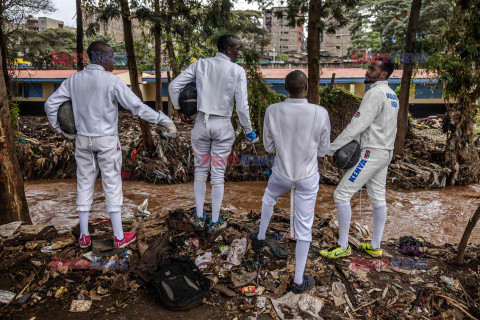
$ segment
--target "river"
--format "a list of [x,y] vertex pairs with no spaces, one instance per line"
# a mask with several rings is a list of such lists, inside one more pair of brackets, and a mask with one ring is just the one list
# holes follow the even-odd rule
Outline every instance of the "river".
[[[387,190],[388,215],[383,240],[393,237],[397,238],[404,235],[421,236],[436,244],[459,242],[466,224],[479,204],[480,192],[480,184],[464,187],[453,187],[436,190],[423,190],[405,191]],[[76,187],[75,180],[42,181],[26,182],[25,189],[31,216],[34,223],[46,223],[55,225],[59,229],[70,228],[79,223],[75,209]],[[193,183],[168,185],[157,185],[136,181],[124,181],[123,186],[124,199],[123,216],[129,216],[134,214],[136,206],[142,203],[145,198],[149,198],[149,210],[153,212],[157,210],[166,209],[190,208],[194,206]],[[226,182],[223,208],[237,213],[261,209],[261,201],[266,185],[266,181],[255,181],[251,182]],[[366,191],[364,190],[352,199],[352,220],[365,224],[372,230],[372,212]],[[327,217],[336,215],[333,197],[334,186],[320,185],[316,206],[316,214]],[[101,181],[97,180],[90,219],[99,217],[107,218]],[[280,198],[277,204],[281,209],[289,210],[289,193]],[[478,225],[471,234],[470,242],[480,243],[480,228]],[[210,201],[210,187],[207,187],[206,201]]]

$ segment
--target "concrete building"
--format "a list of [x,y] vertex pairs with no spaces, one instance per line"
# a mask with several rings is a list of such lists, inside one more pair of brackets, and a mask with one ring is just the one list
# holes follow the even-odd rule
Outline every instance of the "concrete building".
[[[124,36],[123,23],[121,18],[112,19],[107,22],[98,21],[101,11],[98,7],[90,6],[82,6],[83,20],[83,24],[85,31],[89,26],[90,24],[98,22],[99,26],[98,33],[104,35],[111,35],[115,40],[120,42],[124,42]],[[132,19],[132,29],[134,41],[138,40],[141,32],[137,27],[139,26],[139,21],[136,19]]]
[[[286,14],[287,8],[285,7],[273,7],[275,8],[265,10],[265,27],[271,39],[271,43],[264,50],[271,56],[273,56],[282,53],[286,54],[293,53],[299,53],[303,51],[305,42],[304,35],[303,26],[292,27],[288,25]],[[276,16],[280,12],[282,13],[282,17]]]
[[321,40],[321,44],[320,46],[322,51],[325,50],[328,54],[328,56],[333,57],[340,59],[347,58],[348,54],[348,47],[353,45],[352,44],[350,29],[349,31],[350,25],[337,30],[334,34],[328,34],[325,32],[322,33]]
[[46,17],[33,17],[31,16],[27,18],[26,23],[26,28],[27,30],[36,31],[41,31],[45,30],[49,28],[57,29],[59,28],[63,29],[64,27],[64,22]]

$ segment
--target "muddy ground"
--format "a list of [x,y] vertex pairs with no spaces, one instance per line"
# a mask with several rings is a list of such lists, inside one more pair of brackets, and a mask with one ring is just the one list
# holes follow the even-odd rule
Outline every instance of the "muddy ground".
[[[5,319],[83,319],[87,318],[106,319],[150,319],[157,317],[164,319],[278,319],[278,310],[272,307],[272,301],[286,294],[294,272],[294,255],[295,241],[288,239],[288,216],[285,211],[277,209],[270,225],[271,238],[280,238],[276,243],[286,248],[289,256],[287,260],[280,260],[270,251],[260,254],[250,249],[250,239],[240,262],[228,271],[229,252],[239,239],[247,238],[258,225],[260,213],[255,211],[238,214],[229,211],[223,212],[230,226],[219,237],[194,232],[185,219],[192,210],[181,210],[157,212],[145,219],[138,217],[124,221],[124,230],[138,229],[138,241],[127,250],[113,253],[104,239],[112,239],[109,220],[97,220],[91,224],[96,254],[106,259],[122,259],[127,255],[128,263],[122,262],[115,268],[109,265],[94,263],[87,259],[89,249],[80,250],[74,243],[78,230],[60,235],[51,227],[41,226],[34,231],[22,226],[8,239],[0,243],[0,270],[3,276],[0,280],[0,289],[27,295],[27,300],[21,304],[18,299],[7,305],[0,305],[0,316]],[[331,245],[339,237],[335,220],[317,214],[315,218],[314,239],[305,272],[315,277],[316,285],[309,295],[321,308],[318,316],[324,319],[476,319],[480,317],[480,245],[469,245],[464,266],[453,266],[450,262],[456,251],[455,246],[449,245],[436,246],[422,239],[414,257],[399,252],[400,239],[389,239],[383,243],[384,257],[375,260],[360,250],[360,242],[372,238],[369,228],[353,222],[349,238],[354,252],[350,257],[332,261],[319,256],[318,251]],[[212,253],[213,260],[204,262],[203,274],[211,279],[212,289],[210,296],[201,307],[187,312],[173,312],[165,310],[157,300],[148,283],[158,264],[172,256],[186,255],[194,261],[208,252]],[[76,313],[70,311],[73,300],[92,300],[89,311]],[[248,298],[242,293],[242,287],[254,285],[260,294]],[[279,309],[306,319],[315,319],[288,307]],[[51,253],[46,252],[48,244],[59,251]],[[54,297],[63,286],[67,291]],[[228,247],[221,252],[222,245]]]

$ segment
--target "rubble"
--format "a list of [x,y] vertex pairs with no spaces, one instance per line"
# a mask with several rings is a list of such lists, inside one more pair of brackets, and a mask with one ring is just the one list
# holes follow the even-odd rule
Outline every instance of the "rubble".
[[[190,140],[191,124],[184,124],[175,119],[179,134],[177,139],[167,139],[155,133],[153,134],[157,149],[151,152],[139,147],[141,133],[138,121],[127,112],[119,112],[119,138],[122,145],[122,178],[126,180],[142,180],[158,184],[180,183],[193,181],[193,152]],[[405,189],[420,188],[444,188],[451,170],[443,165],[446,136],[436,124],[441,120],[433,116],[427,119],[412,119],[411,132],[405,141],[405,156],[395,156],[390,165],[387,182],[389,187]],[[66,139],[51,128],[46,117],[25,116],[20,118],[19,132],[17,138],[19,161],[26,180],[55,179],[75,178],[76,171],[74,143]],[[236,139],[227,166],[226,181],[265,180],[269,173],[269,155],[259,146],[255,152],[242,142],[241,135]],[[344,172],[330,165],[326,159],[319,159],[319,166],[322,177],[321,182],[327,184],[338,184]],[[148,201],[139,206],[139,211],[145,215],[149,215]]]
[[[272,237],[288,252],[288,260],[279,260],[272,252],[256,253],[251,248],[249,236],[258,225],[260,211],[238,214],[228,211],[221,211],[229,226],[220,236],[211,236],[204,232],[196,233],[186,219],[194,208],[152,213],[149,217],[138,217],[125,224],[125,229],[137,229],[138,241],[128,248],[114,250],[111,243],[111,226],[105,221],[96,220],[91,223],[93,247],[91,251],[79,248],[69,233],[60,235],[50,226],[19,228],[6,238],[0,240],[0,267],[4,280],[0,285],[0,302],[10,299],[10,303],[0,305],[0,317],[7,319],[30,318],[43,311],[64,310],[98,316],[98,311],[108,309],[107,314],[119,314],[145,299],[149,281],[162,261],[174,256],[187,255],[203,267],[202,271],[211,281],[211,294],[205,303],[216,307],[212,319],[252,319],[263,315],[274,318],[303,319],[371,318],[388,319],[439,319],[454,314],[455,318],[480,318],[480,262],[478,258],[480,246],[472,245],[467,247],[466,264],[460,267],[449,264],[455,253],[452,245],[437,246],[423,240],[422,258],[398,253],[401,243],[398,238],[383,242],[384,257],[373,259],[354,246],[352,256],[333,261],[322,258],[317,251],[331,245],[338,236],[338,228],[334,220],[316,215],[314,225],[314,240],[305,271],[314,277],[316,285],[311,292],[296,296],[288,292],[294,273],[295,241],[288,238],[289,225],[287,212],[276,208],[272,221]],[[360,242],[371,238],[370,229],[353,221],[350,237]],[[39,238],[24,237],[25,230],[50,231]],[[206,215],[211,214],[211,205],[206,205]],[[154,308],[163,309],[157,302]]]

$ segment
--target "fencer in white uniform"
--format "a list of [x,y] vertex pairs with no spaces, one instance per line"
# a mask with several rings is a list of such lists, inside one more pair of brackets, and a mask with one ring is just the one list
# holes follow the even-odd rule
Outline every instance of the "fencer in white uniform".
[[271,105],[267,109],[265,114],[263,132],[263,143],[267,152],[276,154],[275,164],[262,200],[262,209],[260,226],[258,234],[252,234],[252,246],[255,251],[262,251],[266,244],[266,231],[278,198],[291,190],[292,185],[294,185],[295,218],[294,223],[295,237],[297,241],[296,248],[295,274],[292,291],[297,294],[311,289],[314,284],[312,276],[303,276],[312,236],[312,229],[315,205],[319,185],[318,158],[326,155],[330,146],[330,122],[327,110],[318,105],[308,103],[305,97],[307,90],[307,77],[303,72],[296,70],[287,75],[285,82],[286,89],[289,93],[289,98],[283,102]]
[[[197,96],[197,114],[194,127],[191,133],[191,138],[194,155],[195,174],[194,185],[194,190],[196,206],[195,214],[189,220],[196,230],[205,230],[204,202],[206,190],[206,182],[209,171],[212,188],[212,218],[207,232],[214,235],[225,229],[227,225],[220,216],[220,210],[224,192],[224,175],[235,138],[235,133],[231,120],[234,104],[240,123],[244,130],[246,143],[255,143],[258,139],[252,128],[249,112],[247,89],[247,82],[245,70],[234,62],[238,58],[241,41],[237,38],[229,35],[225,35],[219,38],[217,45],[219,52],[213,57],[199,60],[193,63],[169,84],[169,93],[175,109],[180,110],[179,96],[182,89],[191,81],[196,80]],[[186,120],[185,115],[181,113],[182,119]]]
[[372,256],[378,257],[382,255],[380,247],[387,212],[385,194],[388,166],[392,158],[397,128],[397,118],[399,107],[397,96],[389,86],[387,81],[394,69],[393,63],[378,61],[370,64],[366,74],[365,83],[371,83],[371,88],[366,93],[358,110],[353,117],[350,123],[335,140],[331,145],[329,155],[330,155],[353,140],[360,138],[361,155],[358,163],[348,170],[334,192],[334,198],[337,208],[337,214],[339,226],[339,239],[338,244],[320,252],[324,256],[330,258],[336,258],[349,255],[351,251],[348,241],[348,237],[351,218],[350,198],[366,184],[368,196],[373,207],[374,226],[372,242],[362,244],[363,249]]
[[[44,107],[50,123],[54,129],[71,139],[76,138],[76,145],[75,157],[77,165],[77,209],[80,219],[80,235],[79,244],[83,247],[88,247],[90,243],[88,228],[88,218],[92,203],[95,181],[100,170],[106,203],[106,209],[111,218],[114,236],[114,246],[119,247],[124,246],[135,239],[134,233],[123,232],[121,220],[121,209],[123,202],[121,174],[122,154],[120,143],[118,137],[118,106],[120,105],[142,119],[154,124],[165,126],[170,137],[176,137],[176,129],[171,119],[163,113],[155,111],[143,103],[119,77],[107,72],[113,70],[113,49],[107,44],[100,42],[94,42],[89,47],[87,51],[92,63],[87,66],[84,71],[78,72],[67,78],[46,102]],[[59,107],[68,100],[72,101],[75,124],[77,132],[76,136],[63,132],[57,119]]]

